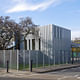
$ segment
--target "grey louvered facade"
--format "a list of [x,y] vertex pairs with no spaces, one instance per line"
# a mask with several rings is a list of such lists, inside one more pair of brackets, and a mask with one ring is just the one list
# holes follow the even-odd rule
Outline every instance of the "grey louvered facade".
[[[34,54],[34,51],[39,51],[40,54],[44,54],[45,59],[45,63],[48,63],[49,61],[50,59],[50,63],[52,64],[63,63],[69,63],[70,61],[71,46],[71,31],[67,29],[61,27],[51,24],[50,25],[40,26],[36,28],[39,28],[39,36],[37,37],[34,35],[30,34],[26,36],[26,43],[22,42],[21,45],[21,49],[25,49],[25,46],[23,45],[26,45],[26,50],[30,50],[33,51]],[[41,56],[40,58],[40,61],[43,60]],[[22,39],[24,39],[23,37]],[[47,59],[49,58],[49,60]]]

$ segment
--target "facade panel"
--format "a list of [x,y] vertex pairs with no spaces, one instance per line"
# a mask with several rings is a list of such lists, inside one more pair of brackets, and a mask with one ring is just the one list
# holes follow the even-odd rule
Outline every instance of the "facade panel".
[[[35,49],[33,50],[42,51],[40,52],[44,54],[41,58],[43,61],[43,63],[53,64],[57,63],[55,64],[66,63],[70,62],[70,56],[71,42],[71,31],[55,25],[49,24],[51,25],[40,26],[36,28],[39,28],[39,38],[37,38],[33,35],[28,35],[26,38],[27,42],[29,39],[32,41],[32,44],[30,42],[30,46],[31,44],[32,46],[29,47],[32,47],[31,49],[33,49],[33,41],[31,40],[35,40]],[[27,49],[28,47],[28,41],[27,43]]]

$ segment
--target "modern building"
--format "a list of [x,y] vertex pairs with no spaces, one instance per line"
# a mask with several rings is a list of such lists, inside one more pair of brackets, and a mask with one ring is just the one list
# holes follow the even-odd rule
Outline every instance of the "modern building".
[[72,40],[72,45],[71,43],[72,47],[72,52],[79,53],[80,53],[80,38],[76,38],[75,40]]
[[76,39],[72,40],[72,45],[71,43],[72,50],[72,54],[73,62],[76,63],[74,62],[79,62],[80,64],[80,38],[74,38]]
[[55,64],[62,63],[60,64],[65,63],[69,63],[70,61],[71,54],[70,56],[71,50],[71,31],[67,29],[57,26],[58,25],[48,24],[50,25],[40,26],[37,27],[38,31],[37,35],[29,34],[27,35],[25,39],[24,40],[24,35],[22,35],[22,40],[20,48],[22,50],[39,51],[40,54],[44,54],[45,55],[39,58],[41,59],[39,59],[41,62],[42,58],[43,57],[45,58],[45,62],[43,63],[48,63],[50,59],[50,64]]

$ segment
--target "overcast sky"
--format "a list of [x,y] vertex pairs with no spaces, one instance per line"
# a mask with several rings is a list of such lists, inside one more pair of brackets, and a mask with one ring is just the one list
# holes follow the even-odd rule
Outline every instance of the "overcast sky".
[[61,26],[65,28],[67,28],[71,30],[72,32],[72,39],[76,37],[79,37],[80,35],[80,0],[0,0],[0,16],[12,16],[10,17],[18,22],[20,17],[23,17],[30,16],[35,24],[41,25],[54,24]]

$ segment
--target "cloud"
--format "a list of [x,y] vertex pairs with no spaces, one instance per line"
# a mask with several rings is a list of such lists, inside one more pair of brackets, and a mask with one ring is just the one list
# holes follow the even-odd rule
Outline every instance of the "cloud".
[[77,31],[72,31],[71,34],[71,39],[74,40],[75,38],[79,38],[80,36],[80,31],[76,30]]
[[[59,0],[43,0],[43,2],[38,3],[29,3],[28,0],[13,0],[14,4],[15,2],[16,4],[7,10],[6,13],[20,12],[23,11],[30,11],[41,10],[45,10],[46,9],[53,4],[54,4]],[[36,0],[34,1],[36,2]]]

